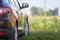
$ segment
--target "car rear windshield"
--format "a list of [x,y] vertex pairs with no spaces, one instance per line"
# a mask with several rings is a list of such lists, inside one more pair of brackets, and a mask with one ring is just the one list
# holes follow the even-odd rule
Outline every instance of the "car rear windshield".
[[0,6],[2,6],[2,0],[0,0]]
[[0,8],[1,6],[10,7],[9,2],[8,4],[8,0],[0,0]]

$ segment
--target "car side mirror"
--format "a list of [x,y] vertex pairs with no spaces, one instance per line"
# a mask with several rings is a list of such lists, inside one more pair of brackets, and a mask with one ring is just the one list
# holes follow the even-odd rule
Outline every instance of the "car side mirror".
[[29,7],[30,6],[26,3],[22,3],[22,9],[25,8]]

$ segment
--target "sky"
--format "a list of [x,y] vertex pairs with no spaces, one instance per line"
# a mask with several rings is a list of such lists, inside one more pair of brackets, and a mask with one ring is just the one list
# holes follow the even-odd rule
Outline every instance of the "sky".
[[[52,9],[53,10],[55,8],[59,8],[59,16],[60,14],[60,0],[18,0],[21,2],[19,3],[28,3],[29,4],[29,8],[22,9],[24,10],[22,12],[27,14],[30,15],[31,14],[30,9],[32,6],[41,7],[46,9],[47,10]],[[45,1],[45,3],[43,2]],[[44,5],[45,5],[45,6],[44,7]]]

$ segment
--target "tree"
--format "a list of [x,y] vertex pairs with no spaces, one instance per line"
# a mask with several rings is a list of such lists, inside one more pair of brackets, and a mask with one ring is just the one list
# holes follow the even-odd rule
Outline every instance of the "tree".
[[32,8],[31,6],[31,11],[32,15],[39,15],[38,12],[38,8],[34,6]]
[[42,16],[43,14],[43,9],[42,8],[38,8],[38,12],[39,16]]
[[47,11],[46,15],[49,16],[51,16],[51,10]]

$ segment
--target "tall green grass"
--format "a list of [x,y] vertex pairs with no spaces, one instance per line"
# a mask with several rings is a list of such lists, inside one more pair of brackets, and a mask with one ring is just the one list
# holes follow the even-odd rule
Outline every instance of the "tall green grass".
[[56,32],[60,31],[60,19],[59,18],[54,16],[55,17],[45,17],[41,16],[43,17],[40,16],[38,17],[30,17],[29,19],[29,23],[30,31],[36,31],[34,32],[39,31],[44,31],[51,32],[49,31],[53,32],[52,31]]
[[[50,17],[52,16],[32,16],[34,17],[30,16],[29,19],[29,29],[30,33],[29,31],[29,36],[24,36],[23,35],[22,40],[60,40],[60,17],[54,16]],[[20,39],[21,39],[21,38],[20,37]]]

